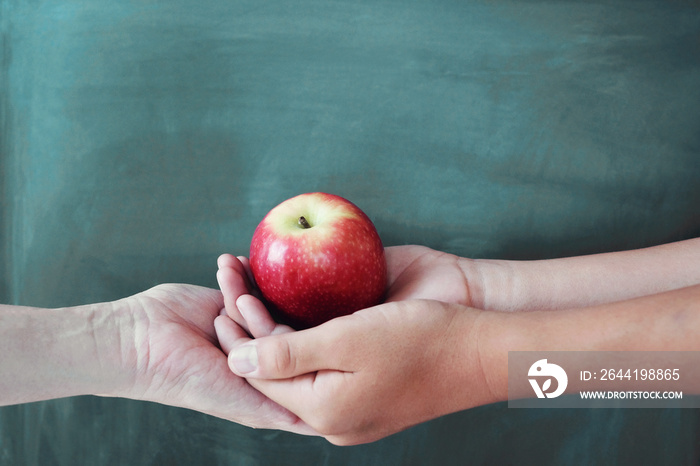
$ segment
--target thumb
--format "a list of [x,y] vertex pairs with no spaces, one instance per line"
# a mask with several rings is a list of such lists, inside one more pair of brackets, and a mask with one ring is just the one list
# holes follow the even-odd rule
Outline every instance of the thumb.
[[331,367],[320,367],[329,363],[323,360],[323,355],[329,356],[329,352],[325,349],[328,340],[313,329],[258,338],[237,345],[232,348],[228,356],[228,363],[231,370],[238,375],[248,378],[273,379],[284,379]]

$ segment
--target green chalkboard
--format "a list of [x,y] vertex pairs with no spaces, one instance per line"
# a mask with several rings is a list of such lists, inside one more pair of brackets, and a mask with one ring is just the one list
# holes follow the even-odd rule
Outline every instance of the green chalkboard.
[[[375,222],[386,245],[418,243],[465,256],[520,259],[555,257],[646,246],[700,236],[700,11],[696,2],[663,0],[633,1],[484,0],[366,1],[196,1],[0,0],[1,53],[0,70],[0,242],[0,302],[53,307],[116,299],[164,282],[186,282],[215,287],[215,259],[223,251],[246,255],[254,227],[272,206],[297,193],[320,190],[345,196],[363,208]],[[319,439],[243,427],[191,411],[129,400],[82,397],[0,408],[0,465],[342,464],[688,464],[697,460],[700,418],[696,410],[510,410],[500,403],[446,416],[370,445],[340,448]]]

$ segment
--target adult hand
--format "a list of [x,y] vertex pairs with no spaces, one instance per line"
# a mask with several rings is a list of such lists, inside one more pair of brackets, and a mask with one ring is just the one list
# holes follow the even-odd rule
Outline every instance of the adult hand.
[[257,428],[274,428],[305,434],[316,434],[295,415],[255,390],[243,379],[235,375],[228,369],[226,357],[219,348],[213,323],[223,308],[223,295],[217,290],[194,286],[170,284],[162,285],[115,303],[115,309],[121,309],[133,324],[132,329],[121,335],[121,341],[133,346],[134,351],[127,351],[123,367],[131,368],[130,383],[124,385],[124,389],[115,391],[112,395],[152,401],[164,404],[188,408]]
[[[223,309],[224,301],[221,291],[190,285],[169,284],[158,286],[146,291],[117,301],[54,309],[5,305],[0,305],[0,355],[0,406],[80,395],[95,394],[145,400],[192,409],[253,427],[281,429],[304,434],[317,434],[294,414],[267,398],[229,370],[226,356],[219,347],[213,322]],[[239,328],[241,337],[246,334]]]

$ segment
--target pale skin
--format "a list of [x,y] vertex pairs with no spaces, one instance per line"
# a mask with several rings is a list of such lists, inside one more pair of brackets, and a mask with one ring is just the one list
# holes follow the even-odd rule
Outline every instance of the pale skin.
[[645,249],[542,261],[469,260],[418,246],[393,247],[386,250],[389,273],[387,303],[298,332],[274,322],[255,293],[246,257],[220,256],[218,276],[227,314],[215,319],[217,335],[233,372],[248,379],[249,384],[292,412],[333,443],[343,445],[370,442],[442,415],[507,399],[507,355],[510,350],[700,351],[700,238]]
[[0,406],[87,394],[130,398],[192,409],[253,427],[282,429],[303,434],[316,433],[295,415],[261,394],[228,369],[226,357],[218,346],[213,323],[223,308],[223,298],[220,291],[191,285],[161,285],[142,293],[113,302],[57,309],[49,309],[0,305]]

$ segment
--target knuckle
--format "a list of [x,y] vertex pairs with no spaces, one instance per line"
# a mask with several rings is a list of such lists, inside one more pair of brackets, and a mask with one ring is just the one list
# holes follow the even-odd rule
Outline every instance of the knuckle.
[[268,360],[262,362],[261,367],[265,372],[278,378],[286,377],[294,373],[295,363],[291,347],[287,340],[283,338],[275,338],[268,342],[268,347],[264,353],[272,356]]

